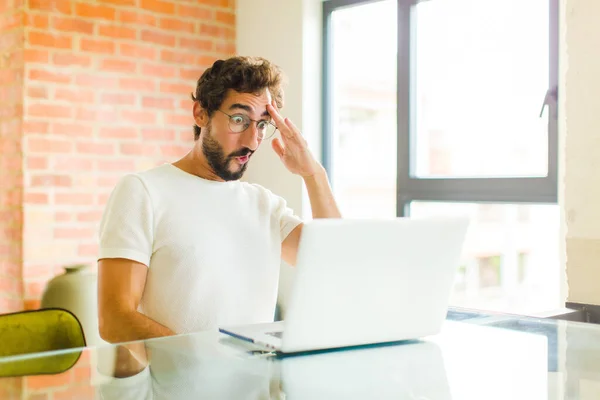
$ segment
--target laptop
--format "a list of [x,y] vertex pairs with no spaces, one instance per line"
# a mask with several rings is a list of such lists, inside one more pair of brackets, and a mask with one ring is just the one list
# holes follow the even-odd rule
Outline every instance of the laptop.
[[451,292],[458,267],[469,222],[467,218],[447,217],[425,218],[361,219],[315,219],[304,224],[298,250],[295,275],[284,320],[272,323],[219,327],[220,332],[253,343],[263,349],[280,353],[294,353],[418,339],[439,333],[446,316]]

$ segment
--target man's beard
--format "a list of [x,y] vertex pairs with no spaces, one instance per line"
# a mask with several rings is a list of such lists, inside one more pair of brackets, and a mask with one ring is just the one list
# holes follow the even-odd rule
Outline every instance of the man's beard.
[[214,173],[219,177],[225,181],[239,180],[243,175],[247,168],[248,162],[240,166],[237,170],[233,172],[229,169],[231,163],[234,163],[236,157],[250,156],[253,152],[247,148],[240,149],[225,156],[223,148],[217,140],[212,137],[210,128],[210,121],[208,122],[205,134],[202,140],[202,151]]

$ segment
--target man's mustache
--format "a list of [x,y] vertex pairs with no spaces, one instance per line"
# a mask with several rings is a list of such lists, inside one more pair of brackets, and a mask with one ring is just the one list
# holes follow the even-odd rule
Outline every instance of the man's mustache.
[[251,150],[246,148],[245,149],[241,149],[231,153],[230,154],[228,157],[229,158],[241,157],[253,155],[252,154],[255,152]]

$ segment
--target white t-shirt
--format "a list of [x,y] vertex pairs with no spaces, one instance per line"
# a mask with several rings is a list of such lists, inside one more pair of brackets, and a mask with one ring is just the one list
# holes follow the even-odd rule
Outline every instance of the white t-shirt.
[[259,185],[239,181],[221,182],[206,180],[185,172],[169,163],[144,172],[128,175],[120,180],[110,197],[101,222],[99,258],[123,258],[137,261],[149,267],[147,279],[139,311],[177,333],[184,333],[217,328],[217,326],[272,322],[276,305],[281,257],[281,243],[301,221],[287,206],[285,201]]

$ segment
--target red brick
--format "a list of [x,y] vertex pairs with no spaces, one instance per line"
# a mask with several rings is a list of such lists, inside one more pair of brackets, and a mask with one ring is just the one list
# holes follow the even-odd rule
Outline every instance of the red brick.
[[188,22],[183,20],[179,18],[162,18],[159,23],[159,28],[167,30],[176,31],[188,33],[192,33],[192,34],[196,32],[196,24],[193,22]]
[[[88,211],[86,212],[78,213],[77,216],[77,221],[82,222],[95,222],[100,221],[103,213],[100,211]],[[115,184],[118,182],[114,182]],[[118,177],[117,180],[119,179]]]
[[174,109],[174,100],[171,98],[163,98],[149,97],[147,96],[142,98],[142,106],[145,108],[154,108],[171,110]]
[[180,100],[179,104],[179,108],[182,109],[190,109],[190,111],[192,110],[193,106],[193,102],[191,99],[187,98],[185,99]]
[[178,43],[179,47],[186,48],[194,50],[203,51],[210,51],[214,49],[214,41],[210,40],[197,39],[183,38],[179,38]]
[[[92,159],[88,158],[64,157],[60,157],[54,161],[53,166],[54,171],[70,171],[68,172],[76,171],[83,172],[92,171],[94,164]],[[75,145],[77,150],[79,153],[81,144],[79,143]]]
[[185,155],[186,153],[190,151],[190,148],[186,146],[176,145],[164,145],[162,146],[161,147],[161,154],[166,157],[181,157]]
[[136,63],[132,61],[127,61],[119,59],[106,59],[101,62],[100,69],[101,70],[118,72],[122,72],[133,73],[136,71],[137,67]]
[[[41,308],[41,302],[40,300],[36,300],[28,299],[29,300],[24,300],[23,305],[24,310],[36,310]],[[37,394],[34,396],[38,396],[39,400],[46,400],[48,399],[47,394]],[[31,397],[27,399],[31,399]]]
[[35,49],[24,49],[24,61],[27,63],[38,63],[47,64],[49,60],[49,53],[47,50]]
[[117,183],[120,178],[119,176],[107,176],[103,177],[99,177],[97,181],[97,185],[101,187],[106,187],[113,188]]
[[10,14],[6,13],[0,19],[0,30],[3,32],[7,32],[13,30],[13,29],[22,27],[27,21],[26,15],[20,10],[16,10],[12,9]]
[[71,77],[69,74],[46,71],[44,70],[33,69],[29,71],[28,78],[32,81],[38,81],[56,83],[68,83],[71,81]]
[[137,128],[133,127],[108,127],[100,129],[99,138],[111,138],[126,139],[139,138],[139,133]]
[[97,168],[101,171],[135,171],[135,164],[134,160],[128,159],[118,159],[114,160],[97,160]]
[[199,65],[205,66],[207,67],[212,65],[217,59],[218,58],[214,56],[204,55],[199,55],[196,62],[198,66]]
[[0,293],[15,293],[19,292],[20,288],[20,283],[21,283],[19,279],[9,278],[3,277],[0,281]]
[[165,114],[164,116],[164,120],[165,124],[170,125],[190,126],[193,125],[193,117],[191,113],[189,114]]
[[177,15],[183,17],[183,16],[197,20],[210,20],[214,19],[214,13],[212,9],[206,7],[185,5],[179,3],[178,5]]
[[180,68],[179,74],[180,78],[184,79],[185,80],[190,80],[197,81],[200,77],[204,71],[205,70],[200,68],[196,67],[198,68]]
[[229,3],[232,0],[202,0],[202,4],[207,5],[219,7],[229,7],[233,5]]
[[26,193],[24,197],[24,203],[29,204],[48,204],[48,194],[44,193]]
[[119,45],[119,52],[122,56],[138,58],[143,58],[151,60],[155,60],[157,56],[157,51],[151,46],[146,46],[134,44],[127,43],[123,43]]
[[135,143],[120,143],[120,153],[124,155],[138,155],[153,156],[157,155],[157,148],[155,145]]
[[47,87],[28,87],[27,90],[27,96],[30,98],[42,99],[46,99],[50,96],[48,96],[48,91]]
[[173,66],[169,66],[161,64],[154,64],[146,63],[141,65],[141,73],[146,76],[153,76],[159,78],[165,79],[172,78],[176,77],[177,69]]
[[115,52],[115,44],[113,41],[101,40],[97,40],[85,38],[81,38],[80,46],[80,50],[97,53],[114,54]]
[[141,0],[141,8],[151,11],[164,14],[175,14],[175,3],[159,0]]
[[87,125],[79,123],[56,123],[56,122],[51,125],[51,133],[58,135],[64,135],[74,137],[89,137],[93,136],[93,128]]
[[103,3],[110,4],[120,6],[136,6],[136,0],[97,0],[101,3]]
[[86,385],[72,386],[59,390],[53,392],[52,400],[62,400],[85,399],[92,399],[96,398],[96,388],[93,386],[88,384]]
[[157,25],[157,18],[151,14],[134,11],[128,11],[122,10],[124,11],[119,11],[118,18],[119,21],[126,24],[136,24],[149,26],[153,27]]
[[26,377],[26,387],[31,390],[37,390],[44,389],[55,388],[71,384],[72,380],[72,376],[70,371],[61,374],[53,375],[46,375],[30,376]]
[[232,12],[218,11],[216,13],[216,21],[231,25],[235,25],[236,20],[235,15],[236,14]]
[[115,153],[115,148],[113,144],[109,143],[85,142],[76,143],[76,150],[78,153],[82,153],[100,155],[110,155]]
[[30,31],[28,34],[28,42],[30,45],[37,46],[56,48],[68,49],[72,48],[72,40],[70,36],[54,34],[43,33],[35,31]]
[[101,95],[101,101],[100,99],[101,104],[108,105],[135,105],[136,101],[136,95],[131,93],[105,93]]
[[[54,230],[54,238],[57,239],[81,239],[81,238],[93,236],[95,232],[94,229],[76,228],[58,228]],[[83,204],[86,205],[91,203],[91,202]]]
[[102,122],[109,121],[113,121],[117,120],[118,115],[116,110],[110,109],[106,110],[93,108],[86,108],[82,107],[77,109],[76,110],[75,119],[81,121],[97,121]]
[[233,28],[210,24],[211,23],[201,23],[199,33],[219,38],[223,38],[234,39],[235,37],[235,32]]
[[0,84],[3,85],[9,85],[22,80],[22,75],[21,71],[13,70],[0,70]]
[[196,55],[192,53],[188,53],[176,52],[169,50],[163,50],[161,53],[161,60],[166,62],[178,64],[195,64],[196,60]]
[[73,217],[72,213],[68,212],[57,212],[56,211],[54,220],[57,222],[67,222],[72,220],[74,218]]
[[54,193],[54,201],[56,205],[89,205],[93,203],[94,194],[86,193]]
[[40,14],[33,14],[30,11],[26,17],[26,26],[29,27],[43,29],[47,29],[49,26],[49,19],[48,15]]
[[23,132],[26,134],[30,134],[34,133],[45,134],[48,132],[49,123],[48,122],[36,121],[28,120],[23,123]]
[[52,174],[54,175],[33,175],[31,178],[31,187],[70,187],[72,184],[72,180],[70,176]]
[[170,47],[174,47],[176,43],[176,39],[175,35],[171,34],[162,33],[151,30],[141,30],[141,39],[143,42],[147,42]]
[[138,124],[156,124],[156,112],[148,111],[129,111],[125,110],[121,112],[121,118],[126,122],[130,122]]
[[97,200],[96,204],[100,206],[104,207],[108,201],[108,200],[110,197],[110,193],[105,193],[107,194],[101,194],[97,196]]
[[61,88],[57,88],[55,94],[54,98],[57,100],[62,100],[71,102],[76,103],[93,103],[95,99],[95,93],[91,90],[75,89],[77,90]]
[[235,43],[231,42],[217,42],[216,45],[216,52],[227,56],[234,55],[235,55],[236,51],[236,48]]
[[129,28],[121,26],[109,25],[99,26],[99,35],[113,38],[122,39],[136,39],[137,34],[136,30]]
[[61,31],[79,33],[88,34],[92,34],[94,31],[94,24],[91,22],[83,20],[76,18],[54,17],[52,20],[52,25],[54,29]]
[[90,4],[86,2],[78,2],[75,8],[75,12],[79,17],[100,19],[113,20],[116,18],[116,12],[115,8],[109,6],[99,5]]
[[110,89],[118,87],[118,79],[111,77],[101,76],[97,74],[92,73],[90,74],[81,74],[76,76],[75,81],[76,85],[83,87],[90,87],[96,89],[96,90],[100,88],[105,89]]
[[195,91],[195,85],[191,84],[190,85],[182,84],[175,84],[167,82],[160,82],[160,92],[162,93],[177,94],[189,96]]
[[67,153],[71,152],[73,146],[71,142],[66,140],[38,138],[34,137],[30,137],[26,139],[28,145],[27,147],[30,152],[53,153]]
[[57,12],[65,14],[72,14],[71,0],[28,0],[29,10],[34,11],[38,10],[41,11],[53,12]]
[[22,105],[21,104],[18,104],[14,105],[5,105],[4,107],[0,107],[0,120],[3,119],[8,119],[17,118],[21,116],[23,111]]
[[[98,245],[96,244],[83,244],[78,246],[78,255],[84,257],[88,256],[92,257],[98,255]],[[83,379],[81,376],[79,379]],[[88,371],[88,376],[89,374],[89,368]]]
[[69,53],[54,53],[52,59],[54,64],[60,66],[79,66],[86,67],[91,65],[91,57],[77,54]]
[[168,141],[174,141],[176,138],[176,133],[174,130],[162,129],[142,129],[142,139],[145,141],[149,140]]
[[136,91],[150,91],[152,92],[156,90],[156,83],[152,79],[142,78],[124,78],[119,80],[119,88],[127,91],[131,90]]
[[46,157],[42,157],[28,156],[27,159],[26,164],[26,168],[29,170],[44,170],[48,168],[48,160]]
[[[82,366],[78,363],[76,367],[73,370],[73,380],[77,383],[81,383],[85,384],[84,387],[90,387],[91,371],[90,366]],[[97,250],[93,253],[87,255],[93,256],[97,256]],[[93,398],[92,396],[87,398]]]
[[30,117],[58,118],[70,118],[72,115],[72,111],[70,107],[60,105],[42,104],[31,104],[27,109],[27,115]]

